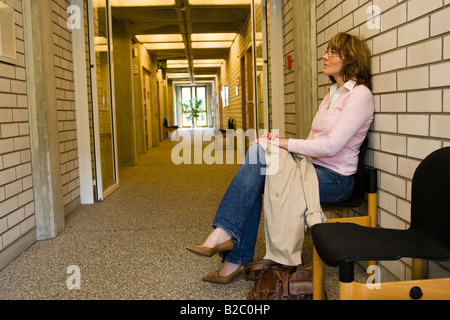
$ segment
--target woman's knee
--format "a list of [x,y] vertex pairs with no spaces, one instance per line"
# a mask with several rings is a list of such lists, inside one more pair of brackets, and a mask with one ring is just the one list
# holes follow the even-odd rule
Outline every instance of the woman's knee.
[[245,161],[246,164],[261,164],[265,165],[265,154],[266,152],[264,148],[258,143],[251,145],[247,153]]

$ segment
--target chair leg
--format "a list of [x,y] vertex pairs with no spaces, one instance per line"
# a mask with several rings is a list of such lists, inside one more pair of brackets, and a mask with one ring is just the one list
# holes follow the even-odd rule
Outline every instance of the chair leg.
[[324,263],[318,254],[314,246],[313,249],[313,299],[316,300],[325,300],[324,285]]
[[375,228],[377,227],[377,194],[375,193],[368,193],[368,215],[370,218],[370,227]]
[[417,259],[413,258],[412,261],[412,280],[419,280],[424,279],[424,260],[422,259]]
[[[377,206],[378,208],[377,201],[377,193],[368,193],[368,215],[370,218],[370,226],[373,228],[377,228],[378,221],[377,216]],[[377,265],[377,261],[369,261],[368,266]]]
[[346,208],[341,208],[341,217],[344,218],[348,218],[350,216],[349,211],[350,211],[348,207],[344,207]]
[[353,300],[355,299],[354,294],[355,296],[354,292],[353,287],[354,289],[355,283],[353,282],[349,283],[343,282],[339,282],[339,300]]

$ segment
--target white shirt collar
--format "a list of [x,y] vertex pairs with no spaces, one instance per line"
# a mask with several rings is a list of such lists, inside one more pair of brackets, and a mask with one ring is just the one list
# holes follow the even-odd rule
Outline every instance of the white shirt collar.
[[345,91],[341,89],[344,88],[348,90],[348,91],[352,91],[356,85],[356,81],[352,80],[348,80],[340,89],[337,83],[333,84],[330,88],[330,101],[328,107],[329,108],[343,95]]
[[[353,90],[356,84],[356,81],[352,80],[350,80],[346,82],[342,87],[346,88],[349,91]],[[339,88],[337,83],[334,83],[330,88],[330,95],[333,95]]]

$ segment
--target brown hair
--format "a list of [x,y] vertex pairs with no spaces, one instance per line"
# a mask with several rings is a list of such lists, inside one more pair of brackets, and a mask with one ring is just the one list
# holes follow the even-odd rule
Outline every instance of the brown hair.
[[[332,37],[329,41],[327,49],[338,51],[343,61],[342,77],[344,81],[355,80],[359,84],[365,85],[371,90],[371,63],[370,59],[371,55],[370,51],[365,41],[355,36],[341,32]],[[336,83],[335,77],[330,76],[330,80],[334,83]]]

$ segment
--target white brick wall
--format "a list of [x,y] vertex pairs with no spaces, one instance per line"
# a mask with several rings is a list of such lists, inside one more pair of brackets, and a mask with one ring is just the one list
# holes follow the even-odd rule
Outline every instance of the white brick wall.
[[30,230],[35,227],[33,190],[31,166],[30,138],[29,133],[27,102],[27,90],[25,74],[23,25],[21,1],[0,0],[15,9],[16,45],[18,58],[16,64],[9,64],[0,62],[0,251],[8,246]]
[[[295,79],[294,68],[290,70],[285,69],[285,78],[284,82],[285,86],[285,115],[286,137],[295,137],[296,133],[296,129],[295,102]],[[294,56],[294,38],[293,23],[294,16],[293,11],[293,3],[290,1],[285,1],[283,8],[284,30],[284,40],[283,38],[284,45],[283,52],[285,56],[289,55]]]
[[[320,58],[328,40],[334,33],[342,31],[364,36],[372,52],[373,90],[375,98],[376,114],[370,137],[371,153],[374,158],[367,161],[379,169],[379,223],[381,227],[403,229],[408,228],[410,221],[410,203],[411,181],[414,172],[421,160],[434,150],[450,145],[450,35],[450,0],[316,0],[318,54]],[[410,259],[405,259],[400,262],[382,263],[399,278],[410,278]],[[379,28],[370,29],[367,22],[375,23],[367,9],[372,5],[377,5],[381,11]],[[327,93],[328,79],[319,73],[318,85],[319,100]],[[322,70],[323,62],[319,59],[318,70]],[[440,266],[450,270],[450,264]]]
[[[28,104],[25,61],[24,34],[22,8],[22,0],[0,0],[15,9],[17,64],[9,64],[0,62],[0,253],[9,246],[35,227],[35,215],[33,193]],[[67,0],[53,0],[52,11],[48,13],[48,17],[53,23],[53,48],[55,67],[57,106],[58,110],[58,123],[59,135],[63,199],[67,211],[74,209],[79,203],[79,183],[74,91],[71,34],[67,27],[67,8],[71,3]]]
[[67,22],[68,16],[67,9],[71,3],[67,0],[53,0],[52,13],[53,24],[54,42],[55,66],[57,102],[58,108],[58,122],[61,156],[61,168],[63,188],[63,200],[66,207],[75,200],[79,201],[80,187],[78,168],[77,141],[75,111],[75,102],[73,76],[73,66],[72,51],[71,34],[67,27]]

